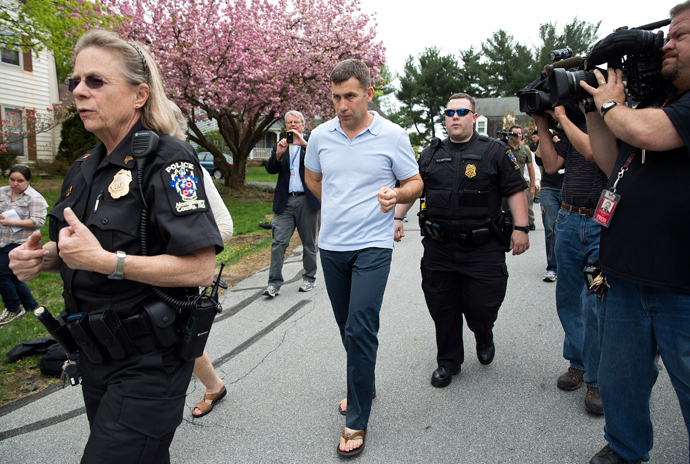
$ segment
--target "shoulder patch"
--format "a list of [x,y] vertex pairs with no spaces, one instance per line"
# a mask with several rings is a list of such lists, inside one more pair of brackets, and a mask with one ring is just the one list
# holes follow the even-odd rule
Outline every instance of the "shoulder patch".
[[208,207],[206,200],[205,195],[200,195],[199,184],[201,177],[197,172],[198,168],[194,163],[186,161],[170,162],[161,172],[164,185],[170,186],[167,190],[167,196],[174,214],[179,215],[183,215],[200,211],[206,211]]
[[510,159],[514,166],[515,171],[516,170],[519,170],[519,166],[518,165],[517,160],[514,155],[511,149],[507,149],[506,152],[506,156]]

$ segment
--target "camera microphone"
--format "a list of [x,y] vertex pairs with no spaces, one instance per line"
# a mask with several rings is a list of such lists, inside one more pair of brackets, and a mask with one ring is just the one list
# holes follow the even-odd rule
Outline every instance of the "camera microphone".
[[576,68],[580,66],[584,63],[584,59],[579,56],[574,56],[561,61],[556,62],[545,66],[544,69],[547,75],[550,75],[554,69],[559,68]]

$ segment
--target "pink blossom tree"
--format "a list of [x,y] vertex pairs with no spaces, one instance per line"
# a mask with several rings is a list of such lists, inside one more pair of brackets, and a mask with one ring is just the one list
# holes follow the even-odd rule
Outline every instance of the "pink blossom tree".
[[[180,106],[188,118],[190,139],[214,154],[215,162],[224,173],[226,185],[234,189],[243,189],[246,164],[252,148],[265,136],[272,124],[280,120],[288,110],[297,109],[312,123],[317,115],[326,119],[333,116],[330,94],[329,73],[336,64],[343,59],[358,58],[369,64],[375,82],[379,82],[379,72],[384,60],[384,48],[376,39],[376,30],[369,15],[362,14],[357,0],[105,0],[106,7],[112,12],[133,19],[121,25],[125,34],[148,44],[161,69],[169,97]],[[220,151],[205,138],[198,124],[206,118],[217,122],[219,131],[233,154],[234,162],[231,172]]]

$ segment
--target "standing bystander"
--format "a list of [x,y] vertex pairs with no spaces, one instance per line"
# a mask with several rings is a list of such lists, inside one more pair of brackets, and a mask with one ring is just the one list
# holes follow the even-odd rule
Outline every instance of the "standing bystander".
[[[557,378],[557,387],[569,391],[578,389],[584,381],[588,387],[584,403],[587,411],[600,415],[604,413],[597,382],[600,350],[598,311],[598,300],[596,295],[587,295],[588,290],[583,273],[585,266],[598,258],[601,226],[592,217],[601,191],[606,184],[607,178],[594,161],[584,117],[578,108],[569,103],[568,108],[571,118],[566,114],[566,110],[562,105],[546,112],[564,129],[564,134],[554,146],[550,137],[542,137],[537,151],[543,161],[546,172],[553,174],[565,166],[565,172],[561,193],[561,206],[554,226],[555,242],[554,249],[558,270],[556,293],[557,312],[565,333],[563,356],[570,364],[568,371]],[[532,114],[539,131],[545,135],[548,131],[548,116],[543,114]]]

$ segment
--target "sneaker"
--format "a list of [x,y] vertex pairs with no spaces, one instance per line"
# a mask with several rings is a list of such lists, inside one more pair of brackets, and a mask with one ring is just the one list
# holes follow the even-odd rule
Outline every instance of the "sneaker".
[[585,405],[585,409],[589,412],[596,415],[603,415],[604,411],[600,394],[599,388],[595,387],[587,386],[587,391],[584,403]]
[[589,464],[633,464],[627,461],[611,449],[608,444],[590,459]]
[[547,271],[544,276],[543,281],[546,282],[555,282],[557,278],[557,273],[552,270],[547,270]]
[[0,316],[0,325],[3,325],[21,317],[27,313],[22,307],[19,311],[15,312],[9,311],[5,309]]
[[262,295],[270,297],[272,298],[280,294],[280,293],[279,289],[271,285],[269,285]]
[[299,289],[300,292],[307,292],[311,291],[314,287],[314,282],[309,281],[307,280],[303,280],[301,285]]
[[580,387],[583,381],[583,376],[585,371],[571,367],[570,367],[567,372],[562,375],[558,377],[557,384],[558,388],[569,391],[574,390]]

